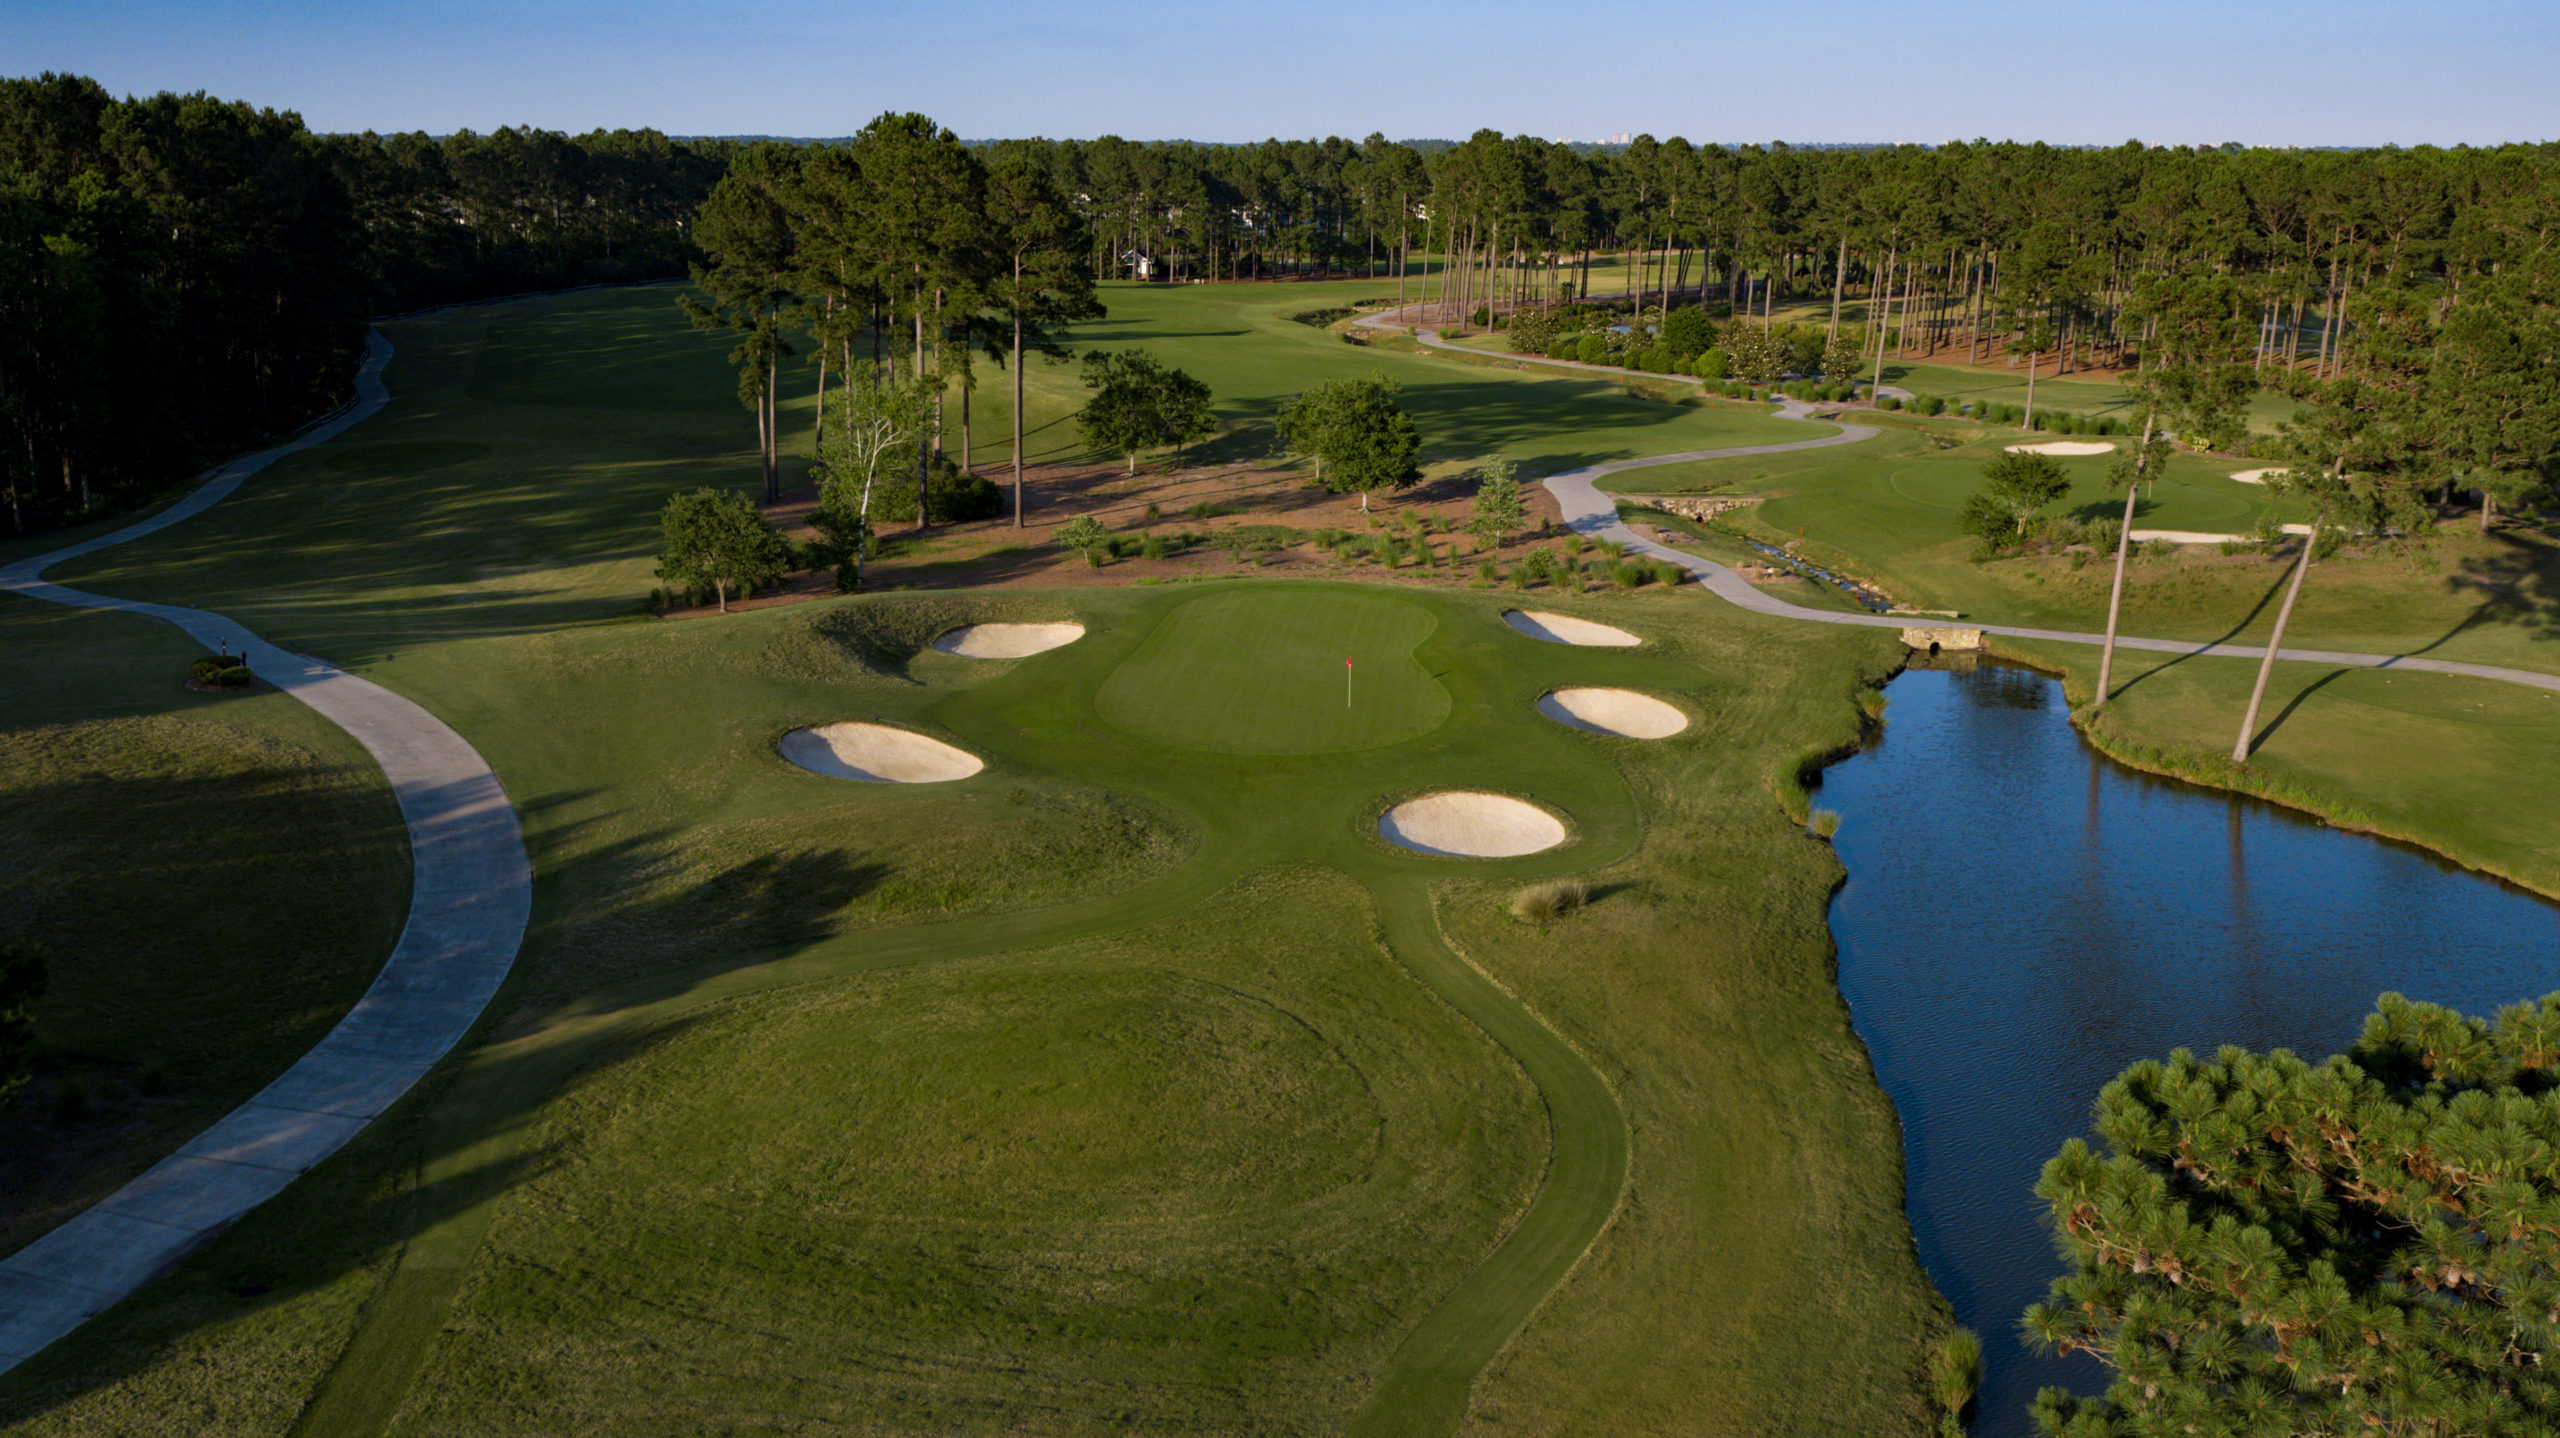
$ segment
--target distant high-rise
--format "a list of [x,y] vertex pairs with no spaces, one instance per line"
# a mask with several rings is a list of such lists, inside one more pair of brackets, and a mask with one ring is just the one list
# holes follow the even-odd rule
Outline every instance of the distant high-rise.
[[1628,132],[1616,132],[1610,138],[1609,144],[1624,145],[1630,143],[1632,135]]

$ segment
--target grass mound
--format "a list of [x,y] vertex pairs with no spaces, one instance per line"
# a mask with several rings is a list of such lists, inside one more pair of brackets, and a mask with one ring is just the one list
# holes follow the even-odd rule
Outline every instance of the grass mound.
[[[1315,753],[1373,748],[1410,739],[1436,728],[1450,713],[1450,695],[1413,656],[1414,649],[1437,624],[1429,611],[1401,600],[1346,589],[1285,593],[1264,591],[1199,598],[1177,607],[1102,685],[1095,704],[1104,717],[1131,732],[1189,748],[1242,753]],[[1352,660],[1347,686],[1344,659]]]

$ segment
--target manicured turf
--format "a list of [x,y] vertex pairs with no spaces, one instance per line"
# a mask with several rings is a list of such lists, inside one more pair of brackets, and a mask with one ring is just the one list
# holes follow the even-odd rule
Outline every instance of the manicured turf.
[[[2015,436],[1939,424],[1940,437],[1962,442],[1942,450],[1920,429],[1895,427],[1859,446],[1639,469],[1610,476],[1611,489],[1633,495],[1709,492],[1766,496],[1763,502],[1726,518],[1767,541],[1803,541],[1807,557],[1877,581],[1898,601],[1919,609],[1955,609],[1974,620],[2090,631],[2104,629],[2113,554],[1974,560],[1975,542],[1956,525],[1963,498],[1981,483],[1981,466]],[[2560,651],[2547,641],[2560,617],[2560,541],[2531,528],[2509,527],[2485,538],[2458,521],[2419,542],[2353,548],[2314,567],[2288,632],[2288,647],[2425,655],[2551,672],[2560,666]],[[2188,546],[2174,555],[2143,554],[2129,570],[2124,632],[2201,641],[2261,641],[2271,630],[2293,551],[2220,555],[2210,546]],[[2302,504],[2229,479],[2240,463],[2180,455],[2144,490],[2135,527],[2246,534],[2267,512],[2288,523],[2308,517]],[[2088,519],[2120,517],[2124,495],[2105,484],[2109,456],[2061,460],[2075,489],[2045,512]]]
[[[2560,694],[2465,677],[2287,663],[2276,666],[2262,713],[2259,744],[2246,775],[2230,777],[2227,760],[2255,675],[2255,665],[2121,652],[2116,691],[2098,727],[2102,747],[2144,767],[2245,787],[2363,828],[2422,843],[2461,862],[2560,897],[2560,832],[2551,821],[2560,801]],[[2016,643],[2017,653],[2067,676],[2066,693],[2078,709],[2091,699],[2096,655],[2083,647]]]
[[[1546,1431],[1919,1434],[1919,1354],[1943,1317],[1910,1252],[1894,1128],[1828,974],[1831,853],[1784,819],[1771,787],[1800,753],[1853,736],[1852,694],[1895,662],[1890,636],[1754,619],[1682,588],[1548,601],[1647,638],[1624,652],[1527,644],[1498,623],[1507,596],[1292,582],[858,597],[681,622],[641,620],[659,499],[674,487],[749,483],[751,434],[712,339],[686,331],[662,288],[455,313],[397,327],[391,410],[188,525],[62,576],[226,611],[420,699],[489,756],[524,816],[539,879],[534,931],[481,1043],[345,1152],[132,1302],[0,1384],[0,1420],[34,1432],[606,1432],[854,1426],[911,1431]],[[1376,367],[1404,378],[1440,464],[1501,451],[1541,465],[1805,437],[1800,425],[1346,344],[1286,316],[1386,286],[1119,287],[1080,343],[1154,346],[1219,389],[1239,452],[1266,444],[1268,406],[1314,377]],[[1951,518],[1984,455],[1900,432],[1851,450],[1739,460],[1654,479],[1764,491],[1766,532],[1802,526],[1817,554],[1868,546],[1918,598],[2079,616],[2079,580],[1964,562]],[[2401,718],[2329,728],[2322,700],[2370,679],[2332,681],[2284,720],[2266,758],[2426,829],[2531,800],[2536,715],[2476,728],[2422,686]],[[1503,788],[1570,815],[1574,839],[1552,853],[1484,865],[1397,852],[1373,833],[1381,805],[1431,787]],[[793,770],[772,749],[790,727],[871,718],[937,735],[987,758],[985,773],[947,786],[848,785]],[[1662,693],[1698,717],[1677,739],[1645,744],[1568,731],[1535,715],[1538,693],[1577,682]],[[2244,666],[2192,663],[2143,680],[2110,724],[2201,729]],[[1020,662],[968,662],[925,647],[954,622],[1077,619],[1085,640]],[[2234,528],[2260,494],[2182,463],[2143,523]],[[1590,881],[1596,902],[1544,932],[1508,915],[1519,883],[1567,873]],[[2441,757],[2395,799],[2363,743],[2374,733]],[[2143,570],[2139,614],[2203,622],[2223,593],[2176,608],[2164,565]],[[1073,380],[1035,364],[1035,401],[1060,414]],[[2164,701],[2211,672],[2192,713]]]
[[1275,602],[1262,594],[1217,594],[1194,599],[1173,609],[1130,659],[1112,672],[1096,698],[1100,713],[1125,729],[1183,747],[1246,753],[1316,753],[1370,748],[1415,737],[1438,725],[1450,712],[1449,694],[1415,659],[1413,650],[1435,623],[1430,610],[1383,595],[1355,590],[1322,590]]

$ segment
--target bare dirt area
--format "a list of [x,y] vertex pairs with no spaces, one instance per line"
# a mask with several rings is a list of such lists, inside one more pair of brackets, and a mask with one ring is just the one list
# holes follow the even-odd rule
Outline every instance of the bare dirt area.
[[[1555,498],[1541,487],[1523,487],[1527,527],[1495,550],[1464,531],[1476,483],[1472,470],[1453,466],[1403,490],[1373,491],[1365,514],[1358,495],[1329,493],[1301,468],[1237,463],[1211,466],[1139,465],[1133,475],[1122,462],[1049,465],[1029,469],[1025,527],[1012,525],[1009,473],[990,473],[1005,494],[1006,510],[999,518],[885,532],[864,576],[864,590],[1105,586],[1246,573],[1457,585],[1473,581],[1482,558],[1506,567],[1529,547],[1554,536],[1562,518]],[[837,593],[833,569],[793,574],[783,585],[728,604],[732,610],[792,603]],[[1054,530],[1078,516],[1091,516],[1111,531],[1121,551],[1100,565],[1054,542]],[[779,530],[796,541],[815,540],[816,488],[804,484],[764,511]],[[1353,549],[1399,540],[1403,551],[1393,566],[1375,552],[1345,557],[1320,542],[1329,532],[1349,537]],[[667,610],[668,617],[687,617],[717,610],[707,606]],[[1142,552],[1149,537],[1166,549],[1160,558]],[[1434,551],[1435,564],[1419,562],[1424,545]]]

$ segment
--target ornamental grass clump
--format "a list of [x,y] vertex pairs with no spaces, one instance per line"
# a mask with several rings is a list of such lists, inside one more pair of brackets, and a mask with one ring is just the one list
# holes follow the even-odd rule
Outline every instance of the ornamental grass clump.
[[1579,880],[1557,880],[1530,886],[1516,893],[1510,906],[1514,917],[1523,922],[1543,928],[1586,904],[1589,897],[1587,886]]

